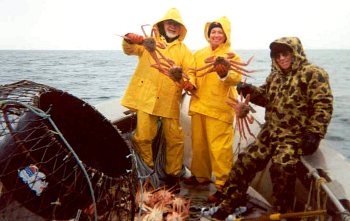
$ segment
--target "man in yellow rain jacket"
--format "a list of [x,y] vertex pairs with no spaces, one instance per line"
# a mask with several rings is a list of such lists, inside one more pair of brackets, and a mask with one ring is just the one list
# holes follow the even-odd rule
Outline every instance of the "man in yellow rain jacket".
[[[211,72],[201,77],[197,77],[209,70],[196,71],[196,96],[191,97],[189,112],[192,122],[192,157],[191,170],[193,177],[184,181],[186,184],[205,183],[210,182],[212,172],[215,177],[215,186],[218,191],[214,195],[209,195],[208,200],[211,202],[215,202],[219,196],[222,187],[227,179],[233,163],[233,140],[234,132],[233,128],[234,110],[226,103],[228,92],[230,96],[236,98],[237,96],[235,85],[239,83],[242,77],[238,72],[226,70],[224,73]],[[213,22],[209,22],[205,24],[204,35],[210,45],[194,53],[196,65],[196,69],[206,66],[205,59],[211,56],[227,56],[228,51],[236,54],[232,59],[236,61],[240,61],[240,57],[231,49],[231,31],[230,22],[227,17],[223,17]]]
[[[156,63],[144,46],[133,42],[133,38],[122,41],[123,52],[128,55],[136,55],[139,59],[138,64],[123,98],[121,104],[126,107],[137,112],[137,125],[136,130],[133,136],[133,140],[136,146],[136,150],[143,160],[150,168],[154,168],[152,148],[152,142],[156,135],[158,127],[158,119],[161,119],[164,134],[166,142],[166,160],[165,171],[168,176],[164,184],[171,186],[177,183],[182,166],[184,151],[184,137],[182,129],[179,123],[180,107],[182,92],[182,88],[177,85],[173,80],[155,68],[150,66]],[[185,73],[189,76],[194,67],[194,61],[192,53],[189,49],[183,42],[187,32],[186,28],[178,10],[172,7],[153,27],[156,31],[156,40],[166,46],[165,49],[157,48],[165,57],[174,61],[176,66],[182,67],[183,73]]]

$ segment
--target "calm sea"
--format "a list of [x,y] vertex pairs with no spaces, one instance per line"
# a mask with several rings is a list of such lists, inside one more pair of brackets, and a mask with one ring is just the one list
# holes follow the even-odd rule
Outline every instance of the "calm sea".
[[[51,86],[66,91],[83,100],[93,105],[112,98],[120,98],[125,90],[131,75],[137,62],[137,58],[133,56],[126,56],[120,51],[11,51],[0,51],[0,85],[7,84],[26,79]],[[333,147],[342,153],[348,159],[350,159],[350,116],[349,112],[350,108],[350,50],[307,50],[306,52],[310,61],[322,67],[328,71],[335,100],[335,109],[332,120],[327,133],[326,140]],[[248,82],[259,85],[264,81],[270,70],[270,63],[269,52],[266,50],[244,50],[236,52],[241,56],[243,60],[247,60],[251,55],[255,56],[249,68],[261,70],[254,74],[254,79],[248,79]]]

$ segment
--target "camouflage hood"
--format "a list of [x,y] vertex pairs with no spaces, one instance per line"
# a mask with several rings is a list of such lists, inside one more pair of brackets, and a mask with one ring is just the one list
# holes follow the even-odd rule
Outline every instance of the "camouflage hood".
[[[295,37],[285,37],[277,39],[270,44],[271,54],[274,47],[278,44],[286,45],[287,46],[292,49],[293,56],[292,73],[294,73],[304,64],[308,63],[303,47],[299,38]],[[272,61],[272,71],[277,71],[282,74],[283,74],[276,61],[276,60],[271,57]]]

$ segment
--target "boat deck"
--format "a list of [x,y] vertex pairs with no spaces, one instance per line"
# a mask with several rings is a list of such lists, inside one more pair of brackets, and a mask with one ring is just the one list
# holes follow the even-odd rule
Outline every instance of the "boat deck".
[[[205,221],[210,220],[210,218],[203,216],[201,213],[202,208],[207,208],[215,205],[207,202],[208,195],[214,193],[216,190],[214,184],[212,183],[208,185],[203,184],[195,185],[187,185],[182,182],[180,183],[181,189],[179,195],[187,199],[191,199],[190,214],[187,220],[192,221],[199,221],[197,220]],[[247,192],[249,198],[249,202],[248,204],[250,209],[245,213],[244,217],[259,217],[260,215],[264,215],[271,210],[270,204],[259,194],[253,189],[249,188]]]

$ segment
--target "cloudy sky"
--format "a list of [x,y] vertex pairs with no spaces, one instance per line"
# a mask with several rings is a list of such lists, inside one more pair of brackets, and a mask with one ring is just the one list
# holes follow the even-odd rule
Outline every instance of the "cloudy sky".
[[214,20],[225,15],[231,20],[233,49],[266,49],[271,41],[282,36],[297,36],[301,38],[305,48],[312,49],[350,49],[350,3],[346,0],[293,0],[289,1],[277,0],[144,0],[0,0],[0,49],[29,49],[116,50],[120,49],[121,41],[120,35],[130,32],[141,34],[140,26],[144,24],[152,24],[162,17],[169,8],[174,7],[178,8],[188,30],[185,42],[191,49],[195,50],[207,45],[203,34],[203,30],[205,22]]

